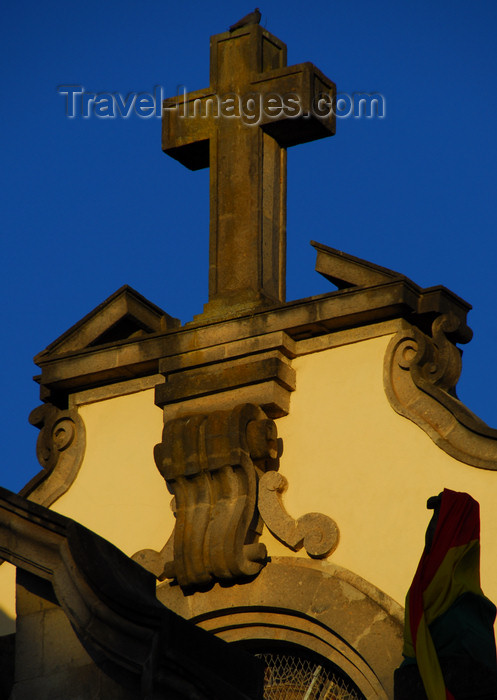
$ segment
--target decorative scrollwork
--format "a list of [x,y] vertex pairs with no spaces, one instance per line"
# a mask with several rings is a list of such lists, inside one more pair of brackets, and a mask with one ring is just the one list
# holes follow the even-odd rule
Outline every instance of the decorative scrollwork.
[[413,326],[400,332],[391,340],[386,353],[384,367],[384,384],[386,395],[395,411],[414,422],[425,431],[438,446],[456,459],[476,467],[488,469],[497,469],[497,430],[491,428],[475,415],[456,396],[456,385],[462,369],[461,351],[449,338],[462,338],[466,341],[470,339],[467,328],[465,335],[461,333],[461,321],[454,313],[438,316],[433,322],[431,337]]
[[259,498],[258,505],[259,511],[265,523],[271,532],[286,545],[295,551],[304,547],[308,555],[313,558],[324,558],[330,555],[337,547],[339,540],[339,528],[333,519],[321,513],[308,513],[295,520],[286,512],[282,501],[282,497],[288,486],[288,480],[281,474],[274,471],[269,471],[261,477],[259,484]]
[[309,556],[316,558],[327,557],[336,547],[339,539],[338,528],[333,520],[320,513],[309,513],[295,521],[286,512],[280,498],[287,485],[286,479],[277,472],[283,443],[278,437],[275,423],[267,417],[260,407],[252,404],[242,404],[231,410],[185,416],[166,422],[162,442],[155,447],[156,464],[174,498],[172,506],[176,519],[174,532],[160,552],[146,549],[136,553],[132,558],[160,579],[173,578],[183,587],[202,586],[215,581],[227,581],[257,575],[267,560],[266,547],[258,541],[264,522],[275,536],[295,551],[304,546]]
[[72,484],[80,468],[84,455],[86,440],[84,424],[76,409],[62,410],[50,404],[43,404],[32,411],[29,417],[30,424],[40,429],[36,449],[37,457],[42,469],[22,490],[21,494],[42,505],[48,506],[55,502]]
[[414,327],[410,329],[411,338],[406,338],[403,342],[398,355],[399,366],[403,369],[410,369],[415,383],[427,389],[432,385],[448,392],[453,392],[462,370],[461,351],[447,339],[447,334],[457,331],[460,325],[460,320],[452,312],[436,318],[432,325],[432,338],[428,337],[418,329]]

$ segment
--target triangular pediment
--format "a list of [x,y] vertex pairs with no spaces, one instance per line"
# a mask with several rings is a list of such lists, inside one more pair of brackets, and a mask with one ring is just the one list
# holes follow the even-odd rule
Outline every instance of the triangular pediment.
[[128,285],[124,285],[83,318],[75,324],[53,342],[35,358],[67,353],[147,335],[179,327],[180,321],[172,317]]
[[317,250],[316,271],[340,289],[344,289],[352,287],[363,287],[372,286],[405,278],[399,273],[346,253],[317,242],[311,240],[311,245]]

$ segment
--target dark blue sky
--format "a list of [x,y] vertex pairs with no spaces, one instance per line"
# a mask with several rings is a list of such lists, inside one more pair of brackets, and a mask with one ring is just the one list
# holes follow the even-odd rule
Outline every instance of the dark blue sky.
[[[36,430],[27,423],[29,411],[39,403],[32,357],[125,282],[171,314],[188,322],[207,299],[208,239],[208,171],[191,172],[161,153],[159,119],[131,116],[127,119],[66,118],[64,98],[56,86],[76,83],[89,92],[147,92],[162,84],[166,96],[176,94],[179,83],[191,90],[209,85],[209,38],[254,8],[242,1],[171,3],[160,0],[85,0],[59,1],[7,0],[0,9],[2,77],[1,131],[3,164],[2,211],[2,266],[4,407],[0,483],[17,491],[39,468],[35,455]],[[497,4],[489,0],[403,0],[342,0],[301,3],[273,0],[261,7],[264,27],[288,44],[288,64],[310,61],[337,83],[339,92],[379,92],[385,97],[387,115],[382,119],[340,119],[335,137],[288,150],[288,299],[295,299],[329,291],[330,287],[315,271],[311,238],[404,273],[422,286],[445,285],[475,306],[468,319],[476,338],[466,347],[459,393],[468,406],[490,424],[497,427],[497,372],[494,368],[496,275],[496,144]]]

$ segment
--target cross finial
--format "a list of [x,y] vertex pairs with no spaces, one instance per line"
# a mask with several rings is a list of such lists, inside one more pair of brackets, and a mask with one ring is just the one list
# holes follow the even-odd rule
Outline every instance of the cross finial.
[[204,309],[204,317],[221,317],[285,301],[286,234],[286,147],[334,134],[335,128],[335,85],[310,63],[286,67],[286,45],[258,25],[251,23],[211,37],[210,87],[164,101],[162,150],[192,170],[210,167],[210,237],[209,302]]

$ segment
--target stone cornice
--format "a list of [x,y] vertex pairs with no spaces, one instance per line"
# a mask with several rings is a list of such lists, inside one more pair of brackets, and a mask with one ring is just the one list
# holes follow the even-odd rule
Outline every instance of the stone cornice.
[[405,276],[394,271],[364,260],[312,240],[311,244],[317,252],[316,271],[341,289],[359,286],[371,286],[395,279],[406,279]]
[[51,343],[41,354],[60,354],[70,352],[79,351],[87,347],[92,347],[147,334],[159,332],[179,327],[180,323],[128,285],[124,285],[115,292]]
[[282,331],[295,341],[372,323],[400,317],[426,330],[436,316],[451,311],[461,320],[456,339],[460,342],[467,342],[472,334],[466,324],[466,315],[471,306],[443,287],[421,288],[404,277],[364,288],[356,287],[288,303],[261,311],[220,321],[188,324],[180,328],[149,334],[138,339],[130,338],[94,347],[85,347],[80,350],[60,353],[53,344],[34,359],[42,371],[39,381],[43,401],[59,394],[157,373],[160,359],[244,339],[248,339]]

